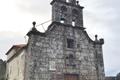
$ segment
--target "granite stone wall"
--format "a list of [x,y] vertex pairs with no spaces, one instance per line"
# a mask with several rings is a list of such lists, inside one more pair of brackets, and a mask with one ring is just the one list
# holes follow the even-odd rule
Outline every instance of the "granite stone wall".
[[[103,63],[103,61],[100,62],[101,58],[100,61],[96,56],[96,54],[98,57],[98,53],[102,55],[102,48],[101,44],[97,44],[98,46],[99,47],[95,47],[95,43],[92,41],[90,39],[87,35],[87,34],[84,30],[70,26],[57,24],[54,23],[51,27],[50,30],[48,29],[44,36],[33,34],[32,33],[29,37],[28,51],[26,57],[27,55],[26,62],[26,71],[27,77],[26,75],[26,80],[64,80],[65,74],[75,74],[79,75],[79,79],[82,80],[98,80],[99,77],[99,80],[104,80],[104,69],[103,71],[104,66],[103,65],[99,66],[101,62],[102,65]],[[72,39],[74,42],[73,48],[68,48],[67,45],[67,39]],[[103,56],[99,57],[102,58],[102,57]],[[97,54],[95,53],[97,52]]]
[[35,27],[35,22],[34,22],[32,30],[27,34],[29,38],[27,49],[25,64],[26,63],[25,71],[26,77],[25,75],[25,80],[67,80],[68,77],[66,77],[68,74],[75,77],[74,75],[78,75],[77,76],[75,80],[78,78],[80,80],[104,80],[105,75],[104,74],[104,67],[103,58],[102,45],[104,44],[104,40],[102,39],[98,40],[97,38],[97,36],[95,41],[91,40],[84,28],[83,25],[83,10],[82,12],[83,7],[79,5],[79,2],[75,0],[67,0],[70,2],[66,2],[66,0],[52,0],[51,4],[52,6],[52,22],[45,33],[42,33],[38,31]]

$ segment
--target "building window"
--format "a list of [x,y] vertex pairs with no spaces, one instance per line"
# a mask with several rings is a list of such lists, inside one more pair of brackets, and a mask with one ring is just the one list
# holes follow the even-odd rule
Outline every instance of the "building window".
[[65,19],[63,18],[61,18],[60,23],[65,23]]
[[65,22],[65,19],[67,10],[68,9],[64,6],[61,7],[61,13],[60,11],[61,18],[60,22],[63,23]]
[[74,48],[74,40],[72,39],[67,39],[67,48]]
[[49,61],[49,70],[54,70],[52,71],[56,70],[56,66],[55,61]]
[[72,21],[72,26],[75,26],[75,20]]

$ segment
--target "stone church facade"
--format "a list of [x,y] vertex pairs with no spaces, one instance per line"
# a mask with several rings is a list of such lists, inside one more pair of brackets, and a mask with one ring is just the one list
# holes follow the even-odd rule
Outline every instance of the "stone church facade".
[[[19,53],[16,52],[15,54],[8,52],[7,55],[13,54],[8,60],[7,67],[8,71],[7,72],[8,77],[9,77],[9,63],[12,66],[16,66],[11,64],[11,62],[16,59],[15,57],[19,57],[21,53],[23,54],[23,58],[18,58],[18,60],[18,62],[14,62],[14,63],[23,62],[22,66],[20,67],[16,67],[16,70],[19,69],[17,72],[19,73],[21,67],[22,67],[23,68],[21,73],[22,79],[20,77],[16,79],[15,77],[13,78],[9,78],[7,79],[10,80],[104,80],[105,78],[104,67],[103,58],[102,45],[104,44],[104,40],[102,39],[98,39],[96,34],[95,39],[95,40],[90,39],[83,25],[83,7],[79,5],[79,2],[75,0],[67,0],[69,1],[63,0],[54,0],[51,2],[52,8],[52,22],[48,27],[48,28],[45,33],[43,33],[39,32],[36,28],[35,22],[33,22],[33,28],[27,34],[28,38],[29,37],[27,45],[22,46],[18,46],[20,47],[20,49],[18,48]],[[24,51],[24,55],[22,52]],[[18,54],[17,55],[17,56],[14,55]],[[14,69],[13,72],[14,74]]]

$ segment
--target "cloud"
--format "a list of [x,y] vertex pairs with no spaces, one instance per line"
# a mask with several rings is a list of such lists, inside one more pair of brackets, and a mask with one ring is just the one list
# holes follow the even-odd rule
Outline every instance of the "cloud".
[[[33,14],[40,15],[40,14],[43,15],[48,15],[46,16],[50,15],[47,13],[50,13],[51,9],[50,5],[48,4],[50,4],[50,0],[41,1],[39,0],[19,0],[17,3],[18,8],[22,10],[23,11]],[[46,6],[47,6],[47,7],[46,8]],[[48,8],[48,6],[49,6],[49,7]]]
[[93,38],[94,37],[90,35],[94,35],[96,32],[101,38],[102,36],[105,40],[105,43],[103,48],[104,52],[104,57],[105,67],[106,75],[116,75],[119,71],[120,73],[120,68],[119,70],[120,65],[119,60],[120,62],[119,55],[120,57],[120,52],[119,48],[120,42],[119,44],[120,38],[119,36],[120,32],[120,21],[119,23],[120,19],[120,15],[119,17],[120,12],[119,5],[120,1],[118,0],[94,0],[88,1],[90,0],[84,0],[83,3],[84,6],[85,4],[84,17],[84,24],[86,28],[87,26],[87,30],[91,37]]
[[0,32],[0,38],[1,36],[0,43],[0,60],[1,58],[5,60],[6,60],[6,58],[5,54],[12,46],[13,45],[25,43],[24,35],[21,33],[17,32],[3,31],[5,32]]

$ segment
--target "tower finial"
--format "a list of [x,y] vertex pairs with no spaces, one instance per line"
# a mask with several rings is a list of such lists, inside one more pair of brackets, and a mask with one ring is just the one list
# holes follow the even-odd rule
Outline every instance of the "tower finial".
[[36,23],[34,20],[32,24],[33,24],[33,27],[35,27]]
[[79,1],[76,1],[77,5],[79,4]]
[[95,35],[95,41],[98,41],[98,35]]

